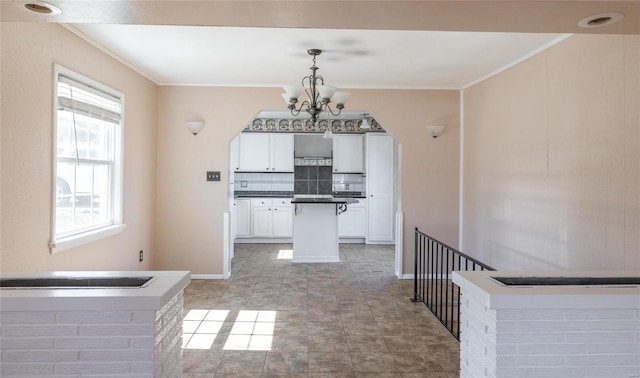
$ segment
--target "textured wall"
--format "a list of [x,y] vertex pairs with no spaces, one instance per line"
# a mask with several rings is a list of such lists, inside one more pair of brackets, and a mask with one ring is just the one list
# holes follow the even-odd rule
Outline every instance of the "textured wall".
[[[1,271],[96,270],[143,270],[151,267],[154,245],[154,224],[156,145],[156,86],[136,73],[85,42],[59,25],[32,23],[1,23],[1,88],[2,98],[1,121],[1,205],[0,225],[2,236],[0,243]],[[54,63],[59,64],[122,92],[125,96],[124,140],[124,221],[127,226],[121,234],[52,255],[49,251],[51,201],[53,72]],[[138,252],[145,249],[145,261],[138,264]]]
[[640,271],[640,36],[575,35],[510,69],[464,91],[464,197],[463,250],[498,269],[520,270],[595,269]]

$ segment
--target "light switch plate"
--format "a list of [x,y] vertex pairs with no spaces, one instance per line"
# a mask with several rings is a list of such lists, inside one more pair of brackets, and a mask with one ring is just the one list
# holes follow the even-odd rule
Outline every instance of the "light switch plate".
[[207,171],[207,176],[206,174],[207,181],[220,181],[220,171]]

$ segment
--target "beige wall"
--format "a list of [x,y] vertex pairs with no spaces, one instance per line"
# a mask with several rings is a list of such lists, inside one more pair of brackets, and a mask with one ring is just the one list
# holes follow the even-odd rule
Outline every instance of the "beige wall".
[[[1,175],[0,255],[2,271],[69,270],[120,270],[147,269],[152,266],[154,246],[156,141],[156,86],[152,83],[80,39],[59,25],[32,23],[1,23],[1,30]],[[101,82],[125,94],[124,147],[124,221],[127,227],[121,234],[52,255],[49,251],[51,194],[52,97],[53,69],[54,62]],[[145,261],[138,264],[138,252],[145,249]]]
[[[159,120],[158,143],[157,228],[158,269],[187,269],[196,274],[222,274],[223,215],[228,209],[228,143],[255,115],[259,110],[284,109],[279,88],[227,88],[161,87],[158,96]],[[457,246],[458,224],[458,185],[459,97],[456,91],[350,90],[353,94],[348,109],[367,109],[403,146],[403,186],[402,191],[405,215],[405,271],[411,271],[413,259],[413,228],[417,226],[448,243]],[[190,134],[183,123],[192,116],[207,121],[204,130],[196,136]],[[435,140],[428,135],[424,126],[430,124],[446,124],[447,128],[442,136]],[[205,182],[205,170],[221,170],[222,182]]]
[[[1,153],[1,257],[2,271],[106,269],[187,269],[199,274],[222,274],[223,213],[227,211],[228,163],[228,141],[261,109],[282,109],[280,89],[236,88],[158,87],[89,45],[57,24],[2,23],[2,134]],[[127,227],[122,234],[53,255],[48,250],[50,220],[52,68],[54,61],[125,93],[125,200],[124,217]],[[355,90],[349,108],[369,110],[404,147],[403,198],[405,206],[405,271],[411,271],[413,228],[417,226],[455,246],[457,238],[457,218],[458,96],[456,91],[391,91]],[[200,117],[208,123],[201,134],[195,137],[186,131],[184,120]],[[425,124],[448,124],[444,134],[436,140],[426,135]],[[205,170],[222,170],[221,183],[207,183],[204,178]],[[137,251],[145,249],[145,263],[137,263]]]
[[520,64],[464,91],[465,132],[464,155],[463,250],[500,269],[537,269],[548,270],[565,269],[640,270],[640,36],[598,36],[576,35]]

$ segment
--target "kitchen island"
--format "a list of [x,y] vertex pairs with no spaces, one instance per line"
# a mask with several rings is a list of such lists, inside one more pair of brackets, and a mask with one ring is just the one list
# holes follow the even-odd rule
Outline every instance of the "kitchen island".
[[294,206],[293,247],[292,263],[300,263],[339,262],[338,216],[347,209],[348,204],[359,202],[354,199],[316,198],[294,198],[291,202]]

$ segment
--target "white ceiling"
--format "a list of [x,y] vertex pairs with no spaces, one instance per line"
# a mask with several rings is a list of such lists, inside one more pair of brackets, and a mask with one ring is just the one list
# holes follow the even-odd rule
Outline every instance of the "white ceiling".
[[298,84],[302,78],[310,73],[311,58],[305,51],[311,47],[325,50],[317,59],[318,73],[324,76],[327,84],[347,88],[459,89],[525,58],[565,37],[560,34],[423,31],[358,30],[185,26],[91,24],[73,24],[70,28],[118,57],[155,82],[162,85],[241,86],[276,87],[287,84]]

